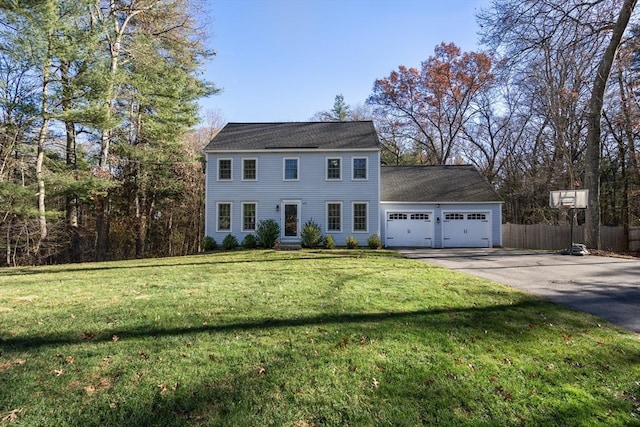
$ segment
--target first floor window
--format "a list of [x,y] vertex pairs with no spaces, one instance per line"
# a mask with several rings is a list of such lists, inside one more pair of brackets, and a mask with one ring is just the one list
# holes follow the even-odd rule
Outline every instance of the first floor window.
[[231,203],[218,203],[217,216],[217,231],[231,231]]
[[368,207],[367,203],[353,203],[353,232],[367,232],[367,213]]
[[232,159],[218,159],[218,180],[232,180]]
[[342,227],[342,222],[341,218],[342,204],[340,203],[327,203],[327,231],[341,232]]
[[256,203],[243,203],[243,211],[242,215],[243,219],[243,231],[256,231]]

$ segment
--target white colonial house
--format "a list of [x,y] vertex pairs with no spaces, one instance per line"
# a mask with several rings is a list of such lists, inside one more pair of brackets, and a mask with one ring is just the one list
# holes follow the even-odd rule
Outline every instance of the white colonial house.
[[206,213],[205,234],[220,242],[230,233],[240,241],[248,234],[255,233],[258,221],[274,218],[281,226],[281,243],[299,244],[302,226],[310,219],[319,224],[323,233],[333,235],[337,245],[344,245],[347,236],[355,236],[363,245],[371,235],[379,234],[386,246],[457,247],[484,247],[501,246],[501,202],[492,187],[473,166],[381,166],[379,138],[371,121],[342,122],[228,123],[206,147]]

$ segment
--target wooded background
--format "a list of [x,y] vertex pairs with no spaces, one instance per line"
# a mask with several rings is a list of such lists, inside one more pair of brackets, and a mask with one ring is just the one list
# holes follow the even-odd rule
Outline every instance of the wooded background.
[[[225,123],[212,113],[199,124],[198,99],[216,93],[215,84],[202,80],[202,62],[211,56],[201,29],[203,14],[196,0],[0,0],[0,251],[0,265],[44,264],[198,253],[203,237],[204,207],[204,159],[201,150]],[[638,164],[640,32],[635,0],[494,0],[489,8],[479,11],[481,52],[463,52],[454,44],[442,42],[422,64],[403,65],[376,80],[365,104],[350,106],[339,94],[332,109],[316,113],[314,120],[373,120],[383,143],[383,158],[386,164],[445,164],[468,163],[475,164],[504,200],[504,221],[516,224],[567,224],[566,214],[548,207],[549,190],[590,188],[590,208],[579,215],[579,223],[586,222],[591,247],[600,246],[599,225],[620,226],[626,231],[640,224],[640,170]]]

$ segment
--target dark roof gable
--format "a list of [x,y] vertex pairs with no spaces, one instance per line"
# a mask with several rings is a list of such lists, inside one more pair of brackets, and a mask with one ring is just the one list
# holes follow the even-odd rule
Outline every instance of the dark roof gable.
[[381,201],[390,202],[433,202],[437,203],[452,202],[498,202],[500,198],[495,190],[473,165],[446,165],[444,166],[381,166]]
[[228,123],[212,141],[205,147],[205,151],[253,150],[288,149],[378,149],[380,144],[376,131],[371,121],[353,121],[351,122],[293,122],[271,123]]

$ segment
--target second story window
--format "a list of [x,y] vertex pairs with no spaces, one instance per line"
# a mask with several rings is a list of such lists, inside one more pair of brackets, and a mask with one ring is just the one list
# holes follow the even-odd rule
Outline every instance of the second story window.
[[341,158],[327,158],[327,172],[326,176],[327,180],[341,180]]
[[257,180],[257,159],[243,159],[243,180],[247,180],[252,181]]
[[298,158],[284,158],[284,180],[298,180],[299,178],[298,170],[299,160]]
[[367,158],[353,158],[353,180],[367,180]]
[[232,159],[218,159],[218,180],[232,180]]

